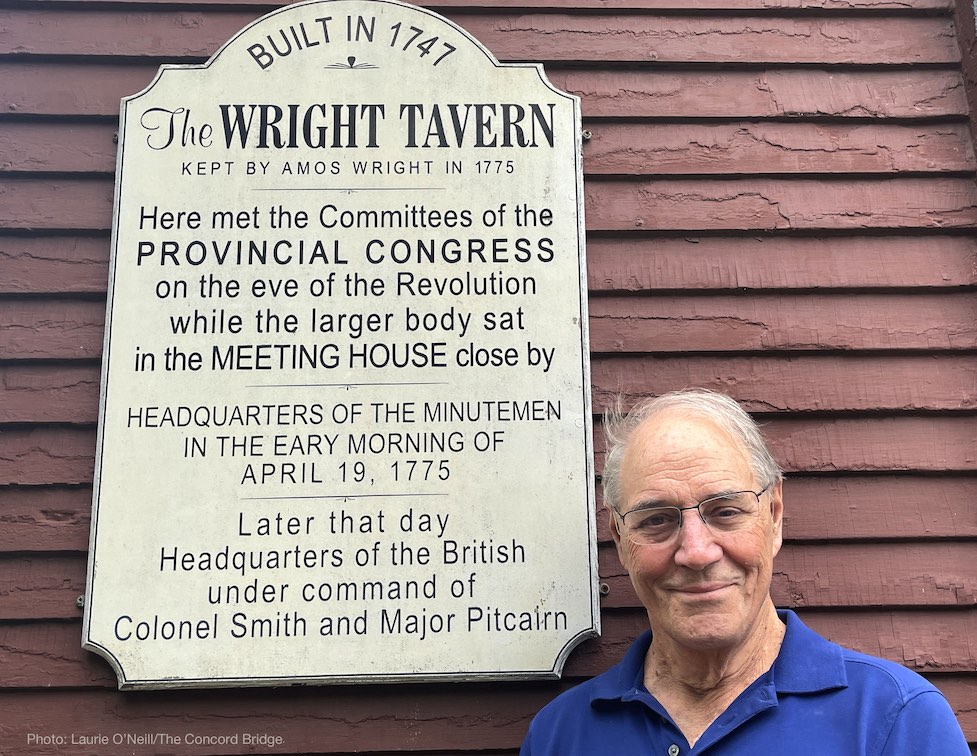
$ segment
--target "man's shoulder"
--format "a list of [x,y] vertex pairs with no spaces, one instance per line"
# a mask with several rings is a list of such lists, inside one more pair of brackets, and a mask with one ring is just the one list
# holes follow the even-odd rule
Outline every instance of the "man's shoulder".
[[619,727],[620,721],[609,723],[606,717],[620,707],[602,705],[602,702],[620,700],[620,695],[615,693],[619,688],[621,669],[619,664],[604,673],[581,683],[563,692],[543,707],[532,720],[520,753],[524,756],[570,756],[574,754],[586,754],[605,753],[609,737],[617,742],[626,737],[626,732]]
[[914,671],[892,661],[843,648],[842,654],[849,685],[876,689],[880,692],[891,694],[899,700],[904,702],[922,693],[931,692],[939,692],[929,681]]
[[781,655],[776,663],[778,690],[796,693],[812,693],[849,688],[850,693],[870,694],[885,700],[903,703],[922,692],[938,692],[934,686],[917,673],[892,661],[845,648],[809,628],[792,612],[782,610],[780,614],[788,629]]
[[571,688],[559,694],[539,711],[536,718],[545,721],[562,718],[568,716],[586,716],[590,711],[594,701],[604,698],[610,688],[615,687],[620,675],[620,669],[616,666],[603,673],[578,684]]
[[560,733],[565,737],[572,733],[583,734],[601,715],[602,711],[609,708],[602,703],[619,701],[635,693],[636,681],[641,673],[644,657],[650,642],[650,632],[645,632],[634,641],[622,660],[604,672],[561,693],[539,711],[532,722],[530,735],[546,733],[551,737],[553,733]]

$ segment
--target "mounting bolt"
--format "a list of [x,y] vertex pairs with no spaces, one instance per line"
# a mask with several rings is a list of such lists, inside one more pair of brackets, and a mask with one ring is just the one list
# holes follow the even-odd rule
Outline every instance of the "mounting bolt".
[[77,596],[75,604],[79,608],[84,608],[85,604],[85,595],[84,594]]
[[600,594],[605,596],[609,594],[611,589],[608,583],[602,582],[599,586],[599,590]]
[[583,141],[588,141],[592,139],[593,135],[591,131],[584,129],[581,134]]

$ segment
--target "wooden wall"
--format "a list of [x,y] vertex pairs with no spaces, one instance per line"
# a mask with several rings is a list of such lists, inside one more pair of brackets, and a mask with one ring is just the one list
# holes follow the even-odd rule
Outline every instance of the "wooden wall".
[[[595,412],[619,389],[635,397],[692,385],[725,389],[765,422],[774,451],[786,469],[787,543],[775,565],[774,598],[837,642],[909,665],[944,690],[971,741],[977,742],[977,197],[975,160],[952,0],[438,0],[426,4],[468,29],[501,59],[543,61],[553,83],[583,97],[589,269]],[[604,531],[600,531],[605,634],[571,656],[563,683],[416,685],[119,694],[109,666],[79,648],[84,585],[119,99],[144,88],[161,62],[200,63],[242,26],[276,6],[259,0],[0,0],[0,753],[246,753],[247,746],[92,745],[29,741],[30,735],[55,736],[263,733],[284,740],[271,753],[515,753],[532,713],[564,687],[607,668],[646,621]]]

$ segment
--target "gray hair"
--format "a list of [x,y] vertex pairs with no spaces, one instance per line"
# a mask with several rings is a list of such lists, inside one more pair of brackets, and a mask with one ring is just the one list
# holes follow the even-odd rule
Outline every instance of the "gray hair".
[[604,430],[608,445],[602,476],[603,501],[606,507],[619,512],[621,493],[621,466],[631,435],[644,421],[668,411],[678,410],[710,420],[740,443],[749,456],[751,467],[756,478],[764,487],[783,479],[783,473],[767,447],[756,423],[736,401],[724,394],[704,389],[686,389],[643,400],[625,414],[617,407],[605,413]]

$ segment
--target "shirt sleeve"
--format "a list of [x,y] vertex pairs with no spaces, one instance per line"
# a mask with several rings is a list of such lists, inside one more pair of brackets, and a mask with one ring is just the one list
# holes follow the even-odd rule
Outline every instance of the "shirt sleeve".
[[881,751],[881,756],[971,756],[970,749],[953,712],[943,695],[934,689],[921,691],[907,701],[897,714],[892,728]]

